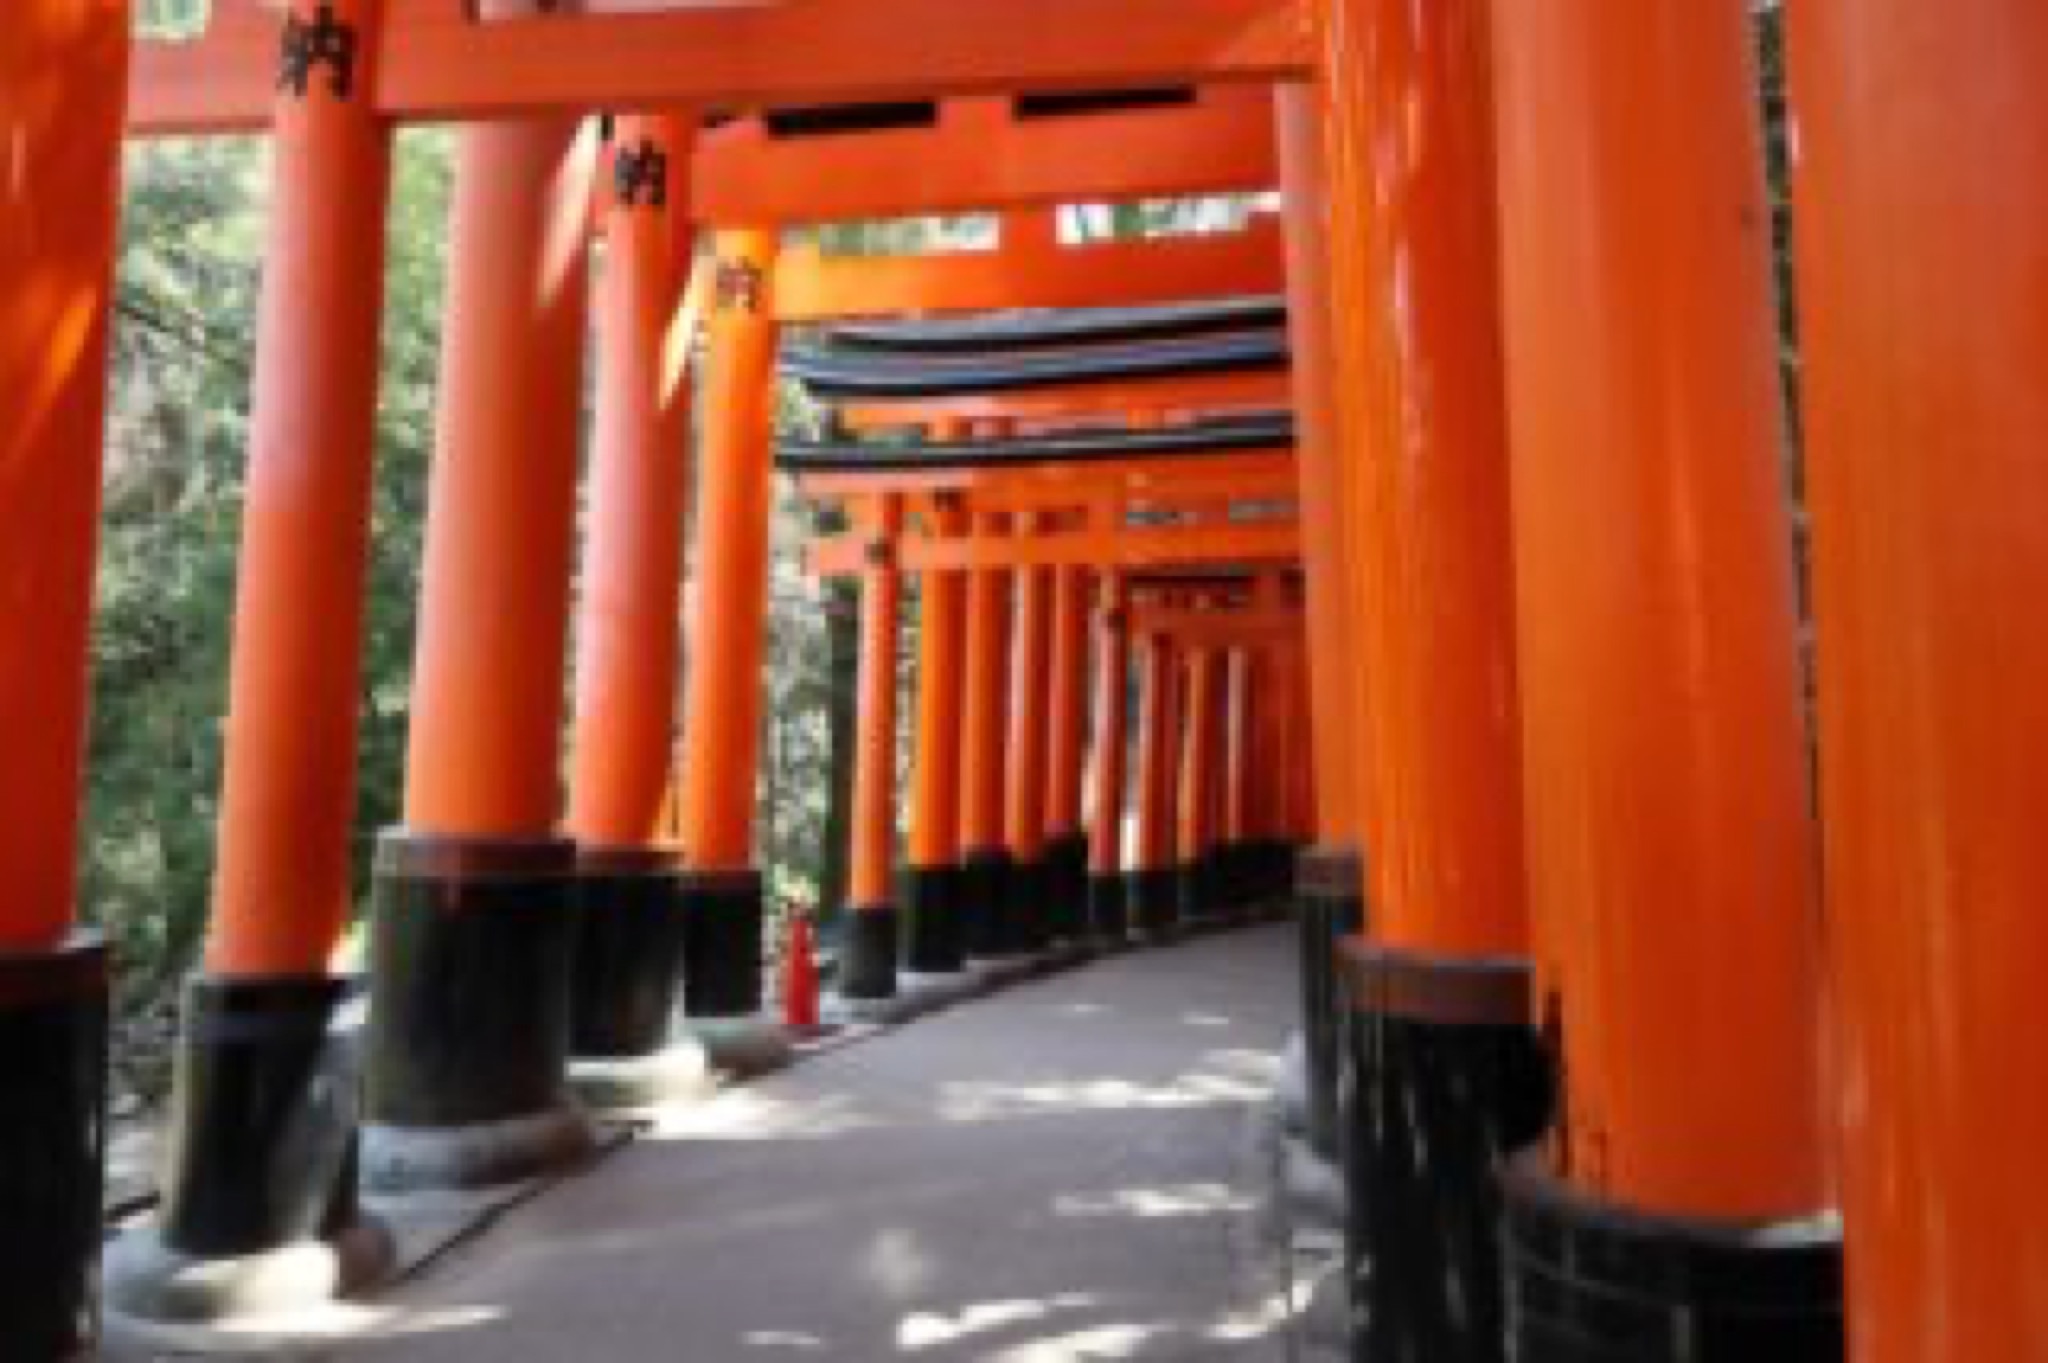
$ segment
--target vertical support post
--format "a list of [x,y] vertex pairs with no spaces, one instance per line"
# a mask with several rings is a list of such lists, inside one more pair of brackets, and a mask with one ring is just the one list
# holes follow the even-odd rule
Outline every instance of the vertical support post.
[[1367,929],[1360,784],[1366,779],[1353,721],[1359,710],[1352,567],[1347,537],[1345,460],[1356,464],[1365,454],[1339,430],[1336,407],[1331,299],[1331,209],[1320,90],[1301,84],[1276,90],[1295,401],[1307,623],[1306,658],[1310,704],[1308,748],[1313,776],[1313,843],[1301,852],[1294,871],[1301,966],[1306,1134],[1313,1149],[1329,1160],[1338,1158],[1339,1093],[1344,1011],[1337,971],[1338,943]]
[[763,880],[755,863],[772,500],[776,330],[772,284],[780,240],[772,228],[723,231],[716,236],[700,453],[701,469],[697,585],[688,639],[691,661],[686,700],[683,808],[686,1009],[722,1068],[753,1069],[778,1063],[786,1056],[786,1038],[761,1020],[765,904]]
[[373,927],[365,1180],[383,1190],[509,1182],[584,1152],[591,1134],[565,1092],[575,911],[574,846],[557,835],[587,293],[586,250],[595,144],[575,122],[553,118],[468,128],[458,144],[437,445],[430,489],[403,826],[380,839]]
[[1094,734],[1089,776],[1091,816],[1089,839],[1089,919],[1091,936],[1099,946],[1114,947],[1126,943],[1131,929],[1124,877],[1126,793],[1128,781],[1128,696],[1131,666],[1130,621],[1130,582],[1124,571],[1106,571],[1097,603]]
[[2048,1136],[2048,1058],[2037,1044],[2042,962],[2048,955],[2048,862],[2041,857],[2040,811],[2048,806],[2048,635],[2039,627],[2048,567],[2040,510],[2048,496],[2048,390],[2040,381],[2048,292],[2041,261],[2048,123],[2048,11],[2020,0],[1958,0],[1935,13],[1900,0],[1806,0],[1785,10],[1799,148],[1795,170],[1818,661],[1828,938],[1839,1017],[1841,1156],[1850,1338],[1857,1363],[2008,1356],[2038,1349],[2043,1330],[2040,1265],[2048,1254],[2048,1193],[2037,1174]]
[[[968,578],[966,691],[962,724],[962,793],[960,831],[963,859],[961,912],[968,963],[988,965],[1015,952],[1004,928],[1011,862],[1005,839],[1004,814],[1006,726],[1010,694],[1010,652],[1013,617],[1012,573],[1005,568],[976,568]],[[1000,513],[976,513],[974,522],[976,540],[998,541],[1010,533],[1010,517]]]
[[1127,901],[1134,936],[1151,943],[1170,938],[1179,921],[1178,881],[1173,864],[1174,713],[1174,678],[1178,664],[1172,640],[1161,631],[1144,636],[1140,705],[1139,783],[1135,865],[1129,876]]
[[1503,367],[1498,316],[1489,8],[1482,0],[1319,0],[1331,222],[1331,288],[1338,423],[1347,453],[1356,659],[1366,698],[1354,744],[1370,844],[1374,942],[1344,945],[1356,1114],[1347,1134],[1356,1353],[1460,1362],[1504,1357],[1495,1172],[1504,1156],[1536,1139],[1547,1123],[1546,1070],[1529,1003]]
[[[1029,567],[1017,569],[1016,621],[1010,665],[1007,799],[1005,809],[1005,833],[1011,864],[1003,908],[1004,932],[1017,952],[1031,957],[1045,950],[1052,940],[1049,899],[1050,884],[1045,835],[1045,796],[1048,754],[1048,700],[1044,682],[1052,657],[1054,569]],[[1026,514],[1019,533],[1030,534],[1045,530],[1043,519]]]
[[1197,928],[1213,926],[1217,911],[1212,861],[1214,776],[1214,736],[1218,714],[1218,650],[1204,643],[1192,643],[1184,651],[1185,687],[1177,787],[1177,868],[1180,917],[1184,925]]
[[567,831],[577,844],[580,907],[574,970],[571,1053],[586,1062],[577,1083],[587,1099],[630,1103],[659,1095],[663,1066],[630,1078],[617,1063],[658,1057],[668,1044],[684,953],[679,851],[659,827],[675,737],[684,523],[688,478],[689,400],[684,357],[672,353],[670,334],[689,277],[693,235],[686,198],[695,128],[688,116],[624,116],[615,124],[598,211],[605,254],[597,299],[597,399],[581,582]]
[[848,1001],[883,1001],[895,998],[898,930],[893,881],[896,834],[897,652],[901,610],[901,579],[896,560],[903,515],[901,494],[886,493],[875,496],[867,511],[866,560],[861,579],[861,636],[857,753],[853,810],[851,881],[843,994]]
[[186,983],[162,1213],[156,1224],[122,1240],[108,1258],[108,1298],[117,1311],[144,1317],[207,1318],[243,1309],[247,1287],[279,1253],[330,1260],[328,1276],[297,1279],[305,1306],[388,1268],[390,1241],[355,1212],[357,1046],[328,1032],[345,989],[329,968],[349,913],[362,643],[375,446],[391,132],[370,107],[381,0],[346,0],[324,7],[294,5],[293,22],[332,25],[355,44],[350,60],[281,83],[273,110],[273,190],[258,330],[212,915],[202,971]]
[[1089,622],[1090,571],[1080,566],[1064,566],[1053,570],[1049,723],[1045,816],[1046,907],[1052,937],[1062,943],[1079,943],[1087,939],[1089,840],[1082,818],[1085,737],[1088,720]]
[[[961,814],[964,735],[962,727],[967,649],[967,577],[958,571],[932,571],[922,575],[916,737],[908,874],[906,878],[904,975],[908,983],[957,975],[965,963]],[[934,538],[957,538],[967,533],[969,518],[957,495],[943,494],[929,512]]]
[[8,888],[0,904],[0,1091],[7,1094],[7,1120],[0,1124],[0,1319],[22,1357],[59,1358],[87,1350],[95,1333],[107,1047],[108,960],[103,942],[74,928],[88,687],[88,654],[104,441],[108,327],[116,236],[129,29],[128,5],[117,0],[28,0],[9,7],[0,49],[0,393],[0,602],[0,744],[0,869]]
[[1257,853],[1251,836],[1253,701],[1253,657],[1249,648],[1240,644],[1224,652],[1223,749],[1219,766],[1221,819],[1218,835],[1219,894],[1226,912],[1234,917],[1248,912],[1254,903]]
[[[1747,1355],[1764,1316],[1775,1358],[1841,1358],[1836,1234],[1817,1222],[1831,1201],[1821,1107],[1817,884],[1806,762],[1766,200],[1750,13],[1738,7],[1668,6],[1545,14],[1496,9],[1505,333],[1510,358],[1526,827],[1540,1017],[1565,1083],[1548,1160],[1529,1160],[1509,1182],[1507,1247],[1513,1335],[1520,1349],[1560,1359],[1719,1360]],[[1562,156],[1580,169],[1566,189],[1555,175]]]

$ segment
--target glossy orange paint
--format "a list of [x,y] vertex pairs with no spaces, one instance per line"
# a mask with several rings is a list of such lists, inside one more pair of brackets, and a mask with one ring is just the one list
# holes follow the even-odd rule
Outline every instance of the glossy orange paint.
[[464,131],[458,144],[436,451],[431,478],[409,745],[405,821],[414,831],[465,837],[538,837],[553,833],[560,810],[559,774],[579,446],[582,356],[587,320],[587,229],[595,143],[570,122],[503,123]]
[[1048,714],[1049,731],[1044,822],[1049,838],[1068,837],[1082,832],[1085,745],[1088,725],[1089,626],[1092,573],[1078,565],[1053,569],[1052,646],[1049,667],[1050,696]]
[[1220,711],[1219,666],[1223,656],[1215,649],[1199,644],[1184,649],[1185,688],[1182,693],[1179,765],[1176,787],[1176,856],[1181,865],[1197,863],[1209,850],[1214,835],[1213,806],[1216,779],[1214,733]]
[[1121,572],[1104,573],[1098,595],[1096,617],[1094,732],[1089,771],[1090,827],[1090,870],[1097,876],[1112,876],[1125,869],[1124,824],[1128,778],[1128,693],[1131,667],[1130,596],[1128,580]]
[[1763,155],[1749,14],[1739,6],[1635,6],[1573,21],[1511,5],[1496,9],[1505,330],[1510,360],[1525,806],[1532,925],[1545,1026],[1560,1030],[1567,1086],[1554,1154],[1563,1176],[1597,1198],[1638,1210],[1729,1221],[1806,1217],[1830,1205],[1821,1112],[1816,832],[1810,815]]
[[1063,245],[1046,233],[1019,233],[1007,221],[1001,241],[993,250],[898,256],[828,256],[814,248],[792,249],[780,269],[776,286],[781,320],[806,323],[899,315],[940,315],[1031,307],[1062,308],[1158,305],[1280,292],[1285,276],[1280,236],[1270,222],[1256,219],[1242,231],[1208,235]]
[[1484,0],[1317,0],[1323,21],[1326,155],[1332,250],[1330,280],[1335,408],[1346,455],[1355,656],[1363,722],[1352,735],[1378,939],[1393,947],[1449,957],[1521,956],[1527,949],[1503,379],[1498,320],[1490,62]]
[[1175,832],[1173,820],[1175,769],[1174,677],[1179,665],[1171,641],[1164,635],[1150,635],[1142,640],[1143,670],[1141,674],[1138,797],[1136,840],[1133,870],[1159,870],[1172,864]]
[[817,222],[987,211],[1021,205],[1134,200],[1263,191],[1275,184],[1270,102],[1257,86],[1210,87],[1188,105],[1106,111],[1050,118],[1022,118],[1010,97],[989,96],[942,101],[932,126],[799,138],[776,137],[759,118],[734,121],[708,135],[697,169],[694,198],[706,222]]
[[755,795],[759,769],[773,476],[772,457],[777,330],[773,317],[772,283],[779,237],[771,229],[719,232],[714,239],[715,299],[710,316],[702,403],[696,592],[688,640],[692,662],[687,683],[682,821],[685,857],[692,870],[741,872],[753,863]]
[[1858,1363],[2033,1359],[2048,1346],[2048,1189],[2038,1171],[2048,1140],[2048,1054],[2039,1043],[2048,877],[2040,823],[2048,798],[2048,633],[2040,627],[2048,586],[2046,433],[2048,429],[2048,272],[2043,272],[2042,223],[2048,219],[2048,9],[2019,0],[1957,0],[1934,8],[1887,0],[1803,0],[1786,11],[1800,154],[1795,175],[1816,615],[1828,936],[1840,1020],[1842,1169],[1852,1347]]
[[[271,200],[257,341],[212,913],[204,961],[209,974],[235,976],[317,976],[326,972],[349,915],[362,638],[376,432],[387,205],[390,186],[390,132],[371,114],[359,83],[345,100],[318,78],[300,96],[286,91],[275,102]],[[382,0],[344,0],[330,8],[336,18],[374,36],[382,17]],[[309,19],[315,6],[306,0],[295,9]]]
[[1308,612],[1312,625],[1308,663],[1315,741],[1312,746],[1316,839],[1329,846],[1357,845],[1360,833],[1355,787],[1357,750],[1352,734],[1355,678],[1351,568],[1346,549],[1346,508],[1339,461],[1351,453],[1342,441],[1336,423],[1329,285],[1330,216],[1318,92],[1312,85],[1290,85],[1275,91],[1287,237],[1289,320],[1298,457],[1297,472]]
[[[1023,570],[1069,566],[1126,568],[1296,562],[1300,552],[1299,529],[1291,519],[1275,518],[1219,524],[1147,526],[1049,531],[1030,536],[945,538],[907,536],[902,545],[902,567],[907,571],[1003,568]],[[807,570],[820,576],[843,576],[858,571],[859,547],[843,536],[813,542],[807,556]]]
[[640,848],[657,842],[676,724],[684,526],[689,468],[689,375],[668,363],[669,332],[690,275],[693,241],[684,197],[695,121],[680,116],[634,117],[618,120],[609,156],[614,168],[623,154],[658,181],[635,180],[632,194],[622,194],[616,168],[601,201],[600,229],[605,249],[597,304],[598,388],[581,585],[568,831],[577,841],[594,847]]
[[[1005,845],[1005,737],[1010,702],[1013,607],[1013,577],[1007,570],[983,568],[967,574],[966,692],[962,720],[961,816],[959,833],[963,854],[1000,851]],[[974,531],[981,536],[995,537],[1008,533],[1011,518],[1000,514],[976,515]]]
[[949,490],[968,494],[979,509],[990,510],[1069,510],[1122,505],[1171,510],[1205,498],[1225,496],[1251,502],[1286,504],[1297,494],[1292,452],[1278,450],[1193,457],[1158,456],[1095,464],[1056,463],[1008,469],[956,468],[802,474],[797,484],[806,497],[829,501],[893,490],[927,498]]
[[[1005,823],[1005,844],[1017,863],[1033,862],[1042,855],[1047,831],[1045,819],[1049,750],[1049,700],[1047,683],[1053,650],[1054,573],[1048,568],[1022,568],[1015,573],[1016,607],[1010,666]],[[1040,530],[1033,517],[1021,518],[1016,538],[1026,542]]]
[[[1263,81],[1301,74],[1312,57],[1296,4],[1262,0],[1036,0],[1026,8],[1007,0],[806,0],[802,3],[716,5],[662,13],[554,14],[522,21],[470,22],[470,0],[407,0],[389,28],[376,95],[379,111],[398,121],[485,120],[550,112],[574,116],[597,107],[629,112],[684,106],[735,107],[873,102],[1010,89],[1118,89],[1216,81]],[[159,132],[253,130],[262,127],[277,48],[275,17],[268,28],[238,24],[218,42],[140,44],[130,127]],[[260,0],[218,0],[247,12]]]
[[886,908],[894,900],[893,869],[897,825],[896,762],[898,711],[897,651],[901,620],[902,578],[894,563],[894,546],[903,526],[902,498],[886,494],[870,503],[865,528],[872,544],[869,565],[862,578],[859,664],[849,892],[851,908],[859,911]]
[[1251,835],[1255,728],[1253,714],[1254,656],[1250,650],[1238,646],[1227,651],[1224,708],[1225,739],[1222,766],[1223,814],[1220,835],[1227,842],[1241,842]]
[[849,403],[838,409],[847,428],[854,431],[923,426],[940,419],[1027,421],[1069,421],[1088,416],[1121,416],[1135,410],[1161,412],[1179,409],[1223,415],[1264,413],[1287,407],[1292,396],[1288,374],[1283,368],[1269,371],[1235,371],[1202,376],[1183,376],[1053,385],[1017,394]]
[[128,50],[128,6],[118,0],[16,0],[0,23],[0,393],[0,611],[0,740],[7,755],[0,767],[0,951],[42,951],[60,944],[74,919],[88,688],[88,656],[104,442],[108,328],[119,199],[122,93]]
[[[934,572],[923,576],[918,642],[919,658],[913,795],[908,850],[912,866],[923,868],[947,867],[958,863],[962,850],[960,832],[964,735],[962,727],[967,641],[967,579],[961,572]],[[965,533],[969,518],[963,506],[949,504],[933,510],[931,532],[942,537]]]

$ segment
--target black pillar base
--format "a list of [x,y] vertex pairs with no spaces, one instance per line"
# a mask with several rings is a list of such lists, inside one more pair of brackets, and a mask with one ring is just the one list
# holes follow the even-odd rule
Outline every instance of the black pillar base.
[[1127,900],[1135,937],[1146,942],[1161,942],[1173,937],[1179,928],[1181,899],[1178,871],[1171,867],[1137,869],[1126,874]]
[[1185,929],[1198,932],[1211,930],[1223,924],[1224,918],[1217,892],[1217,867],[1212,853],[1206,853],[1196,859],[1182,863],[1176,870],[1180,925]]
[[966,958],[971,961],[995,961],[1017,953],[1007,931],[1007,907],[1012,865],[1007,849],[982,848],[969,850],[963,859],[959,906],[962,923]]
[[1070,832],[1050,837],[1045,849],[1046,891],[1052,941],[1064,944],[1082,944],[1091,937],[1089,905],[1089,839],[1085,833]]
[[97,937],[80,934],[50,952],[0,954],[0,1093],[6,1116],[0,1122],[0,1320],[6,1356],[29,1360],[62,1360],[85,1354],[96,1338],[101,1235],[108,1024],[109,953]]
[[1552,1103],[1548,1058],[1529,1016],[1530,972],[1523,962],[1444,960],[1375,949],[1355,937],[1344,942],[1341,965],[1351,1024],[1346,1110],[1347,1266],[1352,1291],[1352,1357],[1360,1363],[1408,1359],[1440,1363],[1503,1363],[1508,1357],[1500,1242],[1501,1202],[1498,1175],[1510,1155],[1536,1142],[1550,1121]]
[[1845,1357],[1840,1229],[1829,1221],[1751,1227],[1652,1217],[1600,1204],[1554,1180],[1533,1157],[1518,1159],[1504,1180],[1510,1330],[1519,1363],[1745,1363],[1762,1357],[1793,1363],[1839,1363]]
[[[200,976],[187,983],[159,1224],[122,1242],[108,1261],[108,1300],[115,1311],[143,1319],[192,1322],[263,1311],[308,1307],[373,1284],[391,1267],[392,1245],[381,1226],[361,1213],[356,1196],[361,1056],[358,1036],[334,1024],[351,986],[329,977],[226,979]],[[304,1265],[298,1272],[285,1266],[288,1255]]]
[[1119,873],[1091,874],[1088,883],[1088,911],[1093,939],[1097,945],[1107,949],[1114,949],[1126,945],[1130,937],[1130,929],[1125,876]]
[[1310,1146],[1328,1160],[1340,1159],[1340,1095],[1346,1013],[1337,965],[1339,943],[1346,937],[1364,930],[1361,856],[1351,848],[1319,847],[1301,852],[1296,869],[1307,1098],[1307,1135]]
[[904,905],[902,966],[913,974],[933,976],[952,975],[962,970],[967,956],[962,917],[964,868],[956,865],[911,868],[903,877],[902,891]]
[[1011,955],[1036,956],[1047,950],[1053,939],[1050,893],[1051,869],[1042,850],[1037,857],[1021,858],[1013,854],[1006,882],[1002,914],[1004,939]]
[[844,916],[845,932],[839,991],[845,999],[857,1001],[885,1001],[898,997],[897,964],[899,928],[898,912],[893,905],[850,906]]
[[722,1020],[757,1016],[763,1005],[765,890],[762,877],[757,871],[689,871],[680,878],[680,898],[685,925],[685,1008],[691,1020]]
[[572,983],[571,1052],[577,1058],[607,1060],[635,1059],[655,1055],[667,1047],[682,970],[685,922],[680,905],[680,874],[673,855],[649,849],[585,849],[579,857],[577,926]]
[[591,1133],[565,1090],[577,910],[574,847],[565,841],[456,840],[393,830],[379,841],[370,947],[371,999],[366,1084],[365,1181],[382,1191],[484,1186],[516,1181],[587,1153]]

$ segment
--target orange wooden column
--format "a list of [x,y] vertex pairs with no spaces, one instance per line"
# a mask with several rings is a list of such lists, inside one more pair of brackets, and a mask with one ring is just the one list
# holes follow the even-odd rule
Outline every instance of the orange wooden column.
[[581,576],[567,833],[578,843],[581,915],[575,962],[572,1049],[576,1056],[610,1061],[655,1055],[665,1048],[681,969],[685,923],[678,905],[678,849],[662,823],[675,740],[689,428],[688,375],[670,335],[690,274],[693,239],[685,197],[696,126],[688,116],[623,116],[614,125],[597,212],[603,255],[597,298],[597,395]]
[[1344,487],[1339,461],[1360,456],[1340,437],[1336,422],[1329,284],[1330,212],[1318,92],[1310,86],[1286,86],[1276,92],[1284,191],[1289,309],[1307,612],[1310,625],[1309,667],[1315,741],[1313,747],[1318,848],[1323,856],[1356,854],[1359,833],[1351,717],[1357,705],[1346,689],[1355,685],[1351,639],[1353,631],[1351,564],[1346,552]]
[[[204,968],[211,977],[323,978],[349,912],[361,643],[375,437],[391,132],[368,107],[382,7],[378,0],[348,0],[325,12],[356,35],[362,54],[339,83],[336,70],[317,69],[279,92],[273,121],[272,196],[259,317],[213,912]],[[314,18],[314,5],[293,8],[300,22]]]
[[686,702],[682,824],[685,859],[686,1005],[691,1019],[708,1020],[747,1018],[760,1010],[763,951],[763,884],[755,863],[755,817],[761,734],[771,512],[776,331],[771,290],[779,237],[770,229],[739,229],[717,234],[702,403],[696,591],[688,639],[691,655]]
[[1087,936],[1089,837],[1082,818],[1089,694],[1089,654],[1091,574],[1087,568],[1068,566],[1053,570],[1050,678],[1045,805],[1046,910],[1054,939],[1071,942]]
[[[322,1096],[332,1077],[306,1063],[305,1037],[325,1031],[346,992],[329,965],[350,913],[362,633],[371,513],[391,135],[369,104],[383,7],[374,0],[293,5],[287,22],[331,32],[355,44],[353,55],[287,69],[274,95],[271,203],[258,325],[212,917],[202,971],[186,983],[161,1218],[124,1240],[108,1260],[108,1298],[127,1313],[161,1314],[165,1250],[188,1261],[252,1258],[310,1242],[317,1228],[274,1209],[327,1205],[355,1169],[342,1158],[359,1119],[352,1091],[339,1101]],[[285,1109],[318,1115],[289,1133],[271,1115]],[[353,1206],[352,1181],[339,1204]]]
[[1219,914],[1214,861],[1218,783],[1218,732],[1222,711],[1223,653],[1214,646],[1194,642],[1185,649],[1185,703],[1182,710],[1181,746],[1177,788],[1177,855],[1181,919],[1191,925],[1211,923]]
[[1254,897],[1252,880],[1256,855],[1252,828],[1253,730],[1253,655],[1246,646],[1234,646],[1225,652],[1221,752],[1218,765],[1220,818],[1218,832],[1219,893],[1226,911],[1235,913],[1249,908]]
[[2048,496],[2048,394],[2039,377],[2048,342],[2048,283],[2040,249],[2048,186],[2041,173],[2048,127],[2048,10],[2014,0],[1958,0],[1938,12],[1892,0],[1809,0],[1786,11],[1799,151],[1795,178],[1815,586],[1828,935],[1839,1026],[1842,1201],[1847,1239],[1849,1333],[1857,1363],[2032,1357],[2047,1338],[2041,1265],[2048,1260],[2048,1193],[2035,1171],[2048,1140],[2048,1057],[2039,1046],[2040,968],[2048,953],[2048,864],[2039,830],[2048,787],[2048,636],[2039,625],[2048,567],[2040,510]]
[[[403,825],[379,842],[367,1087],[366,1181],[381,1189],[517,1179],[587,1148],[588,1126],[563,1095],[576,912],[573,845],[557,835],[585,334],[588,321],[587,246],[595,142],[573,121],[552,119],[473,126],[461,133],[456,159],[436,450],[430,485]],[[474,1143],[470,1130],[484,1124],[516,1132],[500,1159]]]
[[1356,1353],[1451,1360],[1500,1358],[1503,1347],[1494,1174],[1500,1159],[1541,1133],[1543,1057],[1530,1024],[1507,454],[1497,280],[1491,74],[1486,0],[1318,0],[1328,181],[1336,410],[1345,454],[1356,673],[1364,686],[1360,731],[1352,734],[1368,842],[1374,945],[1346,946],[1359,1108],[1403,1116],[1353,1123],[1350,1257],[1364,1292],[1354,1324]]
[[[945,976],[957,973],[965,963],[961,823],[964,700],[967,638],[967,575],[957,571],[937,571],[923,575],[919,638],[917,712],[909,854],[904,905],[904,971],[909,976]],[[932,509],[930,532],[937,538],[955,538],[967,532],[968,513],[958,497],[945,497]]]
[[1112,569],[1104,574],[1097,600],[1095,664],[1094,734],[1088,774],[1090,809],[1089,852],[1089,927],[1095,940],[1106,945],[1122,943],[1129,935],[1130,924],[1124,872],[1126,796],[1128,780],[1128,696],[1131,667],[1128,576]]
[[[1527,1169],[1510,1190],[1509,1272],[1523,1348],[1574,1331],[1588,1360],[1628,1346],[1648,1316],[1679,1357],[1734,1357],[1724,1339],[1768,1303],[1781,1358],[1840,1358],[1837,1293],[1800,1287],[1830,1277],[1833,1235],[1761,1230],[1819,1215],[1830,1203],[1821,1108],[1816,841],[1808,789],[1766,195],[1750,14],[1717,6],[1638,7],[1612,12],[1496,10],[1505,327],[1510,359],[1528,871],[1543,1023],[1566,1080],[1547,1170]],[[1747,1261],[1740,1286],[1690,1276],[1644,1284],[1642,1262],[1708,1254]],[[1595,1307],[1620,1295],[1635,1303],[1625,1326]],[[1555,169],[1567,157],[1581,172],[1562,184]]]
[[7,1094],[0,1149],[0,1308],[9,1345],[26,1358],[64,1358],[88,1350],[98,1282],[108,969],[105,948],[96,938],[74,933],[90,633],[104,436],[108,327],[117,226],[129,14],[120,0],[21,0],[0,21],[0,388],[0,676],[0,876],[0,1091]]
[[1178,920],[1178,884],[1174,866],[1175,704],[1175,675],[1178,663],[1172,641],[1165,633],[1148,633],[1142,641],[1143,671],[1141,676],[1138,792],[1134,865],[1127,882],[1129,916],[1133,934],[1152,941],[1171,934]]
[[[1049,747],[1047,678],[1053,651],[1054,569],[1024,568],[1016,570],[1016,616],[1011,660],[1005,836],[1011,862],[1003,909],[1003,934],[1010,948],[1021,955],[1043,950],[1052,940],[1045,816]],[[1042,518],[1026,515],[1018,532],[1027,535],[1047,529]]]
[[852,817],[852,846],[845,968],[841,989],[848,1000],[888,1000],[897,994],[896,968],[899,936],[893,879],[897,826],[896,769],[898,691],[897,658],[902,592],[901,576],[896,563],[896,546],[903,527],[901,494],[887,493],[873,497],[865,509],[867,556],[861,579],[861,633],[858,682],[857,741]]
[[[975,569],[968,578],[965,694],[961,727],[962,744],[960,842],[963,870],[960,906],[966,953],[970,960],[993,960],[1010,953],[1001,932],[1010,863],[1005,836],[1005,745],[1010,692],[1013,611],[1012,574],[1006,569]],[[976,537],[997,537],[1010,532],[1010,517],[1000,513],[976,513],[973,526]]]

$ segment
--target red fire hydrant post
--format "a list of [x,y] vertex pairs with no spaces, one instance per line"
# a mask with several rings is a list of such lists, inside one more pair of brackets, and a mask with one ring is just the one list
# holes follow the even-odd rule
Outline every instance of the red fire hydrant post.
[[782,962],[781,994],[785,1022],[793,1029],[813,1029],[819,1025],[819,980],[809,916],[799,911],[790,915]]

